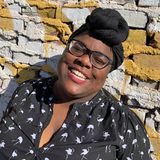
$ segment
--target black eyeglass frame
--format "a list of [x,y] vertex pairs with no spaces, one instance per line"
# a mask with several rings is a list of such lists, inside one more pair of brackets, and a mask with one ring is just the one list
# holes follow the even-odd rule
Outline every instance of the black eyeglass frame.
[[[98,51],[93,51],[87,48],[85,44],[82,42],[76,39],[72,39],[67,45],[67,48],[69,52],[70,53],[75,56],[78,57],[80,57],[85,54],[88,54],[90,61],[93,66],[98,69],[102,69],[109,65],[113,65],[112,64],[113,61],[106,55]],[[108,62],[102,67],[98,67],[94,64],[93,63],[91,57],[92,54],[96,54],[94,53],[99,54],[107,58],[108,60]],[[70,45],[72,41],[77,41],[82,46],[83,50],[81,55],[77,55],[73,53],[70,49]]]

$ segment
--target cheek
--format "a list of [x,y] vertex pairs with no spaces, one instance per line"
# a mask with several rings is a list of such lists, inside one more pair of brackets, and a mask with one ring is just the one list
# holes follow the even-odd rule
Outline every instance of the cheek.
[[65,51],[59,61],[58,66],[58,77],[61,78],[59,77],[63,77],[67,74],[68,68],[68,64],[72,63],[73,62],[73,58],[66,52]]
[[97,90],[102,88],[104,84],[107,77],[107,73],[108,73],[106,69],[103,73],[102,71],[100,72],[101,71],[93,72],[94,73],[93,76],[93,83],[95,84],[91,85],[93,89],[96,89]]
[[73,58],[74,56],[69,53],[66,51],[65,52],[64,51],[61,59],[61,62],[68,63],[72,63],[73,62]]
[[101,80],[102,83],[105,82],[106,79],[108,74],[110,71],[110,67],[108,66],[109,67],[99,70],[97,69],[93,70],[93,76],[95,79],[96,80],[100,82]]

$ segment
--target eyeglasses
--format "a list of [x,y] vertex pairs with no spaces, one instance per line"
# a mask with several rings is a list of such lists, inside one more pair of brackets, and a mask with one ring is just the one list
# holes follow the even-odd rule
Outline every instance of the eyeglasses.
[[99,69],[101,69],[105,67],[110,64],[112,64],[112,60],[107,56],[100,52],[96,51],[92,51],[86,47],[83,43],[75,39],[73,39],[70,43],[69,41],[67,48],[68,46],[68,51],[73,55],[77,57],[80,57],[85,54],[88,54],[90,59],[91,64],[95,67]]

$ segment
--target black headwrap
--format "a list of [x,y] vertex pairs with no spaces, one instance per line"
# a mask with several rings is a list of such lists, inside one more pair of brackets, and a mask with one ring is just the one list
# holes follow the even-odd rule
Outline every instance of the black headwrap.
[[123,55],[123,51],[122,42],[126,40],[128,36],[129,30],[128,24],[120,14],[119,12],[113,9],[109,9],[97,8],[92,11],[92,13],[88,16],[87,16],[85,24],[84,24],[78,29],[74,32],[72,34],[69,39],[69,42],[75,37],[82,33],[86,31],[90,34],[89,35],[101,41],[111,47],[113,51],[113,61],[112,70],[114,70],[116,69],[122,64],[124,56]]

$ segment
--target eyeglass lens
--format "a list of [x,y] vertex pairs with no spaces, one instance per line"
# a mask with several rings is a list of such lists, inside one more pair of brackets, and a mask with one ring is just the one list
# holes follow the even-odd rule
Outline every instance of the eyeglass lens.
[[92,51],[87,48],[83,43],[77,40],[72,40],[69,44],[69,46],[68,47],[71,54],[76,56],[79,57],[83,55],[84,54],[88,54],[90,58],[90,60],[93,66],[95,66],[95,67],[100,69],[105,67],[106,66],[110,63],[110,59],[105,55],[97,51]]

